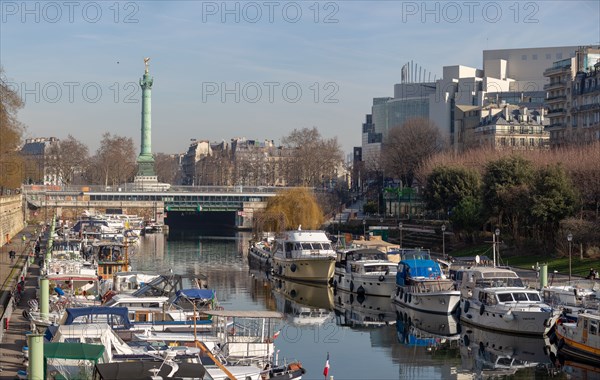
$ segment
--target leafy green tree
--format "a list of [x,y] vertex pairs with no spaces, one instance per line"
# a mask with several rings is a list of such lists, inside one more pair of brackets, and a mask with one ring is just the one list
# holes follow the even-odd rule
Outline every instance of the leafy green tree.
[[529,208],[533,221],[538,227],[542,234],[541,239],[544,241],[553,241],[555,233],[558,229],[560,221],[565,218],[574,214],[578,205],[578,197],[571,181],[564,169],[559,165],[553,165],[539,169],[535,174],[533,185],[533,191],[532,200]]
[[495,222],[499,225],[506,225],[512,233],[513,238],[517,240],[519,233],[519,225],[528,217],[528,208],[530,204],[530,192],[534,173],[533,166],[531,162],[519,156],[514,155],[495,160],[488,163],[483,177],[482,196],[483,207],[485,215],[491,222]]
[[434,169],[432,173],[427,177],[427,181],[423,193],[423,198],[429,210],[443,210],[445,214],[452,210],[466,197],[478,197],[479,193],[481,180],[479,174],[475,171],[460,167],[453,167],[441,166]]
[[472,196],[468,195],[461,199],[458,204],[454,207],[450,216],[450,220],[455,231],[463,231],[467,233],[472,241],[473,241],[477,231],[479,231],[484,221],[482,217],[482,203],[480,198],[476,196]]

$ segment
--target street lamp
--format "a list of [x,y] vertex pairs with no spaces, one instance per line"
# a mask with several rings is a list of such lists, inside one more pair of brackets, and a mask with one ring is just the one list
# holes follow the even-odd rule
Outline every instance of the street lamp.
[[445,248],[445,236],[446,226],[444,223],[441,227],[442,234],[443,246],[443,255],[444,259],[446,259]]
[[363,237],[365,241],[366,239],[366,219],[363,219]]
[[499,228],[496,228],[493,235],[492,234],[493,252],[493,266],[496,267],[496,245],[499,241],[499,236],[500,232]]
[[567,236],[569,252],[569,282],[571,281],[572,269],[572,242],[573,236],[571,232],[569,232]]
[[500,240],[499,238],[500,232],[499,228],[497,228],[495,230],[496,240],[497,248],[496,249],[497,253],[498,261],[500,261]]
[[400,248],[402,248],[402,237],[403,239],[402,232],[403,224],[404,223],[400,222],[398,224],[400,235]]

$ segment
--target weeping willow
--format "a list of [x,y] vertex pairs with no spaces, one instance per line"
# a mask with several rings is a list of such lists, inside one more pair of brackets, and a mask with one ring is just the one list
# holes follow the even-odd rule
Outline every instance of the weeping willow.
[[266,209],[256,219],[257,224],[256,229],[262,231],[269,231],[278,232],[293,229],[297,229],[300,225],[304,230],[320,228],[324,221],[323,213],[314,195],[310,190],[302,188],[296,188],[283,191],[279,193],[268,201]]

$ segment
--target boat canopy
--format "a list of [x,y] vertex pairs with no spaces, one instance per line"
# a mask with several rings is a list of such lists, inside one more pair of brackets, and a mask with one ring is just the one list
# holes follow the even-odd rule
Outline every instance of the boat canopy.
[[65,342],[52,342],[44,344],[44,360],[51,359],[89,360],[90,361],[97,362],[103,356],[105,349],[104,345],[83,343]]
[[221,317],[242,318],[278,318],[280,319],[284,317],[282,313],[274,311],[252,311],[220,310],[210,310],[208,311],[202,311],[202,315],[203,314]]
[[124,329],[131,329],[132,324],[128,316],[128,309],[125,307],[111,307],[100,306],[96,307],[66,308],[66,317],[63,324],[68,325],[74,324],[77,318],[81,317],[85,317],[85,323],[104,322],[108,321],[108,324],[115,328],[115,326],[123,326]]
[[132,361],[130,362],[120,362],[97,364],[95,368],[96,379],[107,379],[114,380],[125,379],[130,380],[145,379],[149,379],[152,374],[151,370],[156,369],[160,369],[156,375],[164,379],[172,378],[203,379],[205,375],[206,371],[203,365],[199,363],[193,363],[177,362],[177,371],[171,376],[175,377],[168,377],[174,367],[161,361]]
[[345,258],[348,260],[387,260],[387,255],[383,252],[377,249],[371,248],[362,248],[360,249],[355,249],[345,252]]
[[210,289],[181,289],[176,292],[176,300],[181,298],[196,299],[206,300],[207,299],[212,299],[216,296],[214,290]]

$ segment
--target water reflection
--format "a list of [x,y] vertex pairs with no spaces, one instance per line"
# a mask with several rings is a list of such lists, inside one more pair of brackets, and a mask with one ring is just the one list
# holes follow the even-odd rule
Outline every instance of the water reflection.
[[437,349],[443,346],[451,347],[453,341],[456,348],[459,337],[459,323],[454,315],[446,315],[429,313],[402,306],[398,304],[394,304],[397,319],[396,328],[398,341],[408,346],[414,346],[425,347],[429,350]]
[[322,324],[332,316],[333,302],[333,291],[328,285],[320,285],[296,282],[275,277],[272,280],[273,295],[277,306],[277,310],[285,314],[288,321],[294,325],[307,325]]
[[526,369],[545,368],[552,365],[549,355],[550,342],[548,337],[526,337],[495,332],[463,324],[463,332],[461,333],[460,348],[462,366],[463,370],[474,373],[478,378],[499,377],[509,375],[514,375],[517,371]]
[[373,327],[391,324],[396,322],[395,312],[392,308],[389,297],[384,297],[359,295],[339,290],[334,294],[334,302],[336,322],[339,325],[354,327]]

